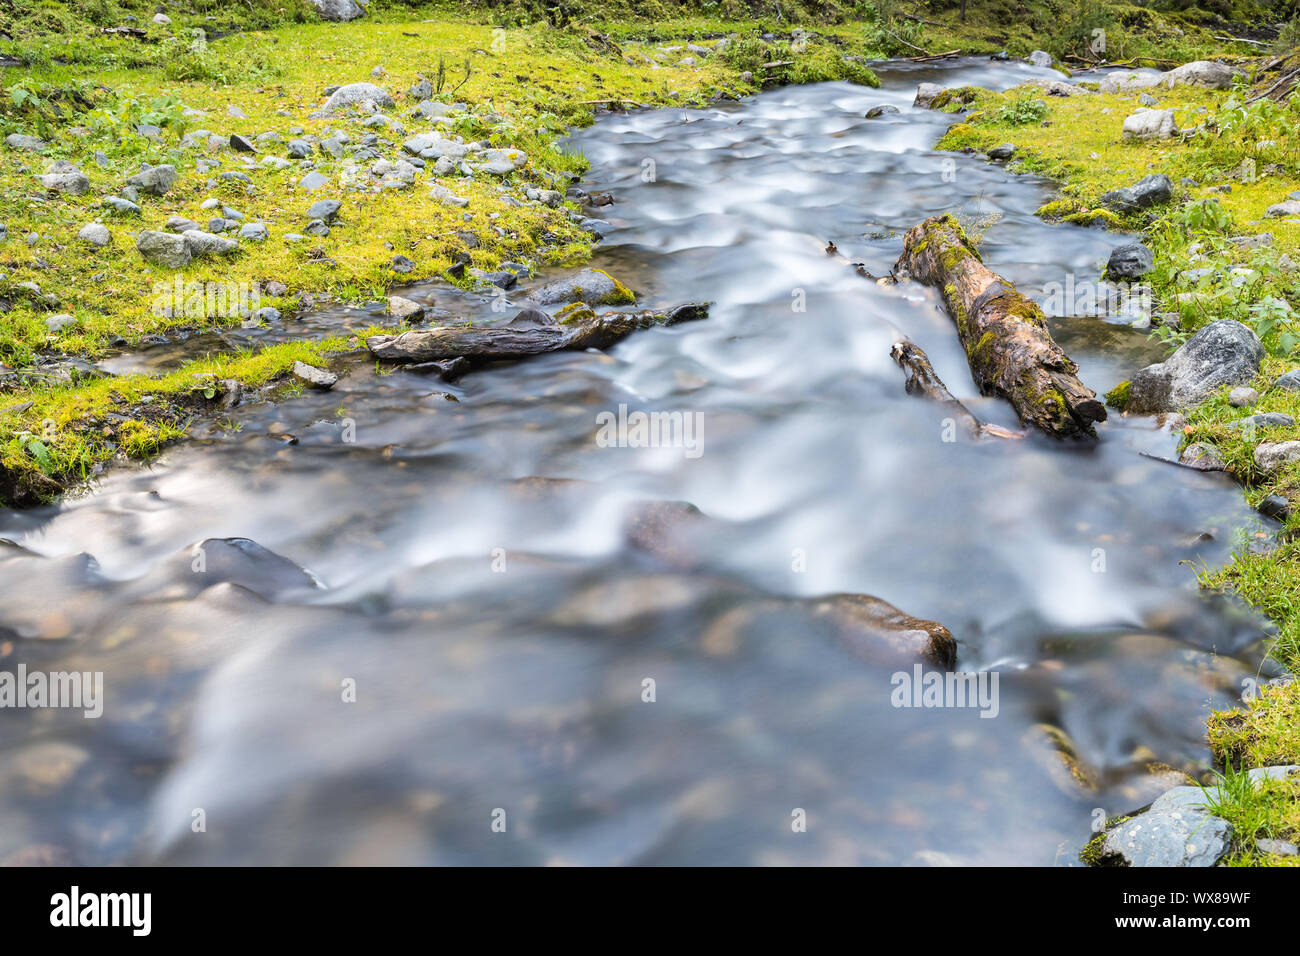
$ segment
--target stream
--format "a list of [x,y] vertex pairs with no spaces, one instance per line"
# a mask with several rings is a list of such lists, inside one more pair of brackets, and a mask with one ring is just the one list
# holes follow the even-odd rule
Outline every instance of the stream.
[[[1068,274],[1093,281],[1121,235],[1035,219],[1053,185],[983,161],[930,149],[954,117],[910,107],[918,82],[1005,88],[1053,70],[967,59],[882,66],[879,91],[834,83],[783,89],[713,107],[607,115],[569,140],[593,165],[582,187],[617,200],[596,212],[612,226],[593,263],[638,291],[643,307],[711,300],[707,321],[639,332],[606,353],[558,353],[474,372],[453,383],[353,356],[334,390],[230,410],[232,429],[206,423],[148,468],[114,467],[86,493],[38,510],[0,513],[0,668],[104,673],[103,716],[53,709],[0,712],[0,858],[95,864],[657,864],[1074,865],[1099,808],[1110,817],[1151,801],[1150,762],[1194,771],[1209,764],[1203,724],[1210,708],[1230,706],[1263,661],[1265,625],[1232,601],[1197,591],[1197,568],[1224,563],[1242,535],[1269,530],[1232,483],[1143,456],[1176,457],[1176,437],[1151,418],[1112,416],[1094,442],[944,440],[942,408],[907,394],[889,348],[903,334],[923,347],[950,390],[980,418],[1014,427],[1009,405],[976,393],[951,321],[932,289],[875,285],[824,252],[828,242],[878,276],[890,271],[908,227],[943,210],[996,219],[983,239],[985,261],[1033,296]],[[808,615],[774,613],[737,632],[725,619],[768,598],[874,594],[914,616],[943,622],[958,640],[958,670],[998,673],[997,716],[969,708],[896,708],[891,702],[891,668],[860,659]],[[1087,316],[1053,319],[1052,332],[1099,395],[1164,352],[1142,332]],[[646,501],[689,502],[710,519],[684,564],[660,561],[627,535],[628,516]],[[698,449],[601,446],[596,416],[620,408],[698,416]],[[368,311],[329,306],[265,334],[269,340],[369,325]],[[501,320],[487,299],[428,283],[398,293],[469,318]],[[1073,786],[1040,728],[1064,734],[1099,782],[1092,794]],[[120,356],[109,367],[163,369],[185,356],[165,349]],[[512,291],[509,317],[549,274]],[[863,119],[879,103],[900,111]]]

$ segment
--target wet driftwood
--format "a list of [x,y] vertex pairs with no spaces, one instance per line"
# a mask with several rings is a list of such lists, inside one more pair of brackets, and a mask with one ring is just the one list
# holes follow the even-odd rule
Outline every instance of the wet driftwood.
[[1023,434],[997,425],[981,421],[950,393],[933,368],[927,355],[920,347],[909,341],[903,340],[891,346],[891,357],[906,372],[905,389],[908,394],[922,396],[940,404],[974,437],[1023,438]]
[[576,309],[559,323],[537,310],[527,310],[528,321],[519,322],[524,313],[509,324],[500,326],[444,326],[411,330],[395,335],[376,335],[367,340],[367,347],[377,358],[400,362],[427,362],[463,358],[477,363],[521,359],[554,351],[608,348],[637,330],[659,325],[671,325],[707,318],[708,304],[688,303],[666,311],[614,312],[598,315],[586,308]]
[[953,317],[974,378],[983,393],[995,393],[1009,400],[1023,421],[1057,437],[1093,436],[1093,423],[1106,419],[1104,404],[1077,377],[1078,368],[1052,339],[1040,307],[986,267],[954,217],[946,215],[925,220],[907,233],[903,253],[894,269],[939,289]]

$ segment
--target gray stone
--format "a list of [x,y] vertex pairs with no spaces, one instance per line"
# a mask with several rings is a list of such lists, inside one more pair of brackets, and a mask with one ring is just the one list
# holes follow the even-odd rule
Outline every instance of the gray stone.
[[380,108],[393,108],[395,103],[391,96],[381,88],[369,82],[359,82],[341,86],[331,94],[322,108],[320,112],[328,114],[362,103],[371,103]]
[[252,222],[242,225],[238,234],[240,238],[258,242],[265,241],[268,237],[268,232],[266,226],[259,222]]
[[1241,408],[1253,406],[1258,400],[1260,395],[1255,389],[1247,386],[1241,386],[1232,389],[1229,393],[1228,400],[1230,405]]
[[1252,415],[1227,423],[1226,428],[1233,430],[1244,429],[1247,433],[1260,428],[1286,428],[1293,427],[1295,423],[1291,416],[1281,412],[1265,412]]
[[533,292],[529,297],[531,301],[543,305],[582,301],[590,305],[603,304],[615,304],[623,300],[624,296],[616,282],[607,274],[599,270],[587,268],[571,276],[556,280]]
[[1100,201],[1104,206],[1120,212],[1131,212],[1150,207],[1171,200],[1173,193],[1173,183],[1166,174],[1156,174],[1145,177],[1136,184],[1103,194]]
[[312,148],[311,144],[301,139],[294,139],[289,142],[286,147],[289,158],[296,159],[305,159],[310,157],[312,153]]
[[1256,840],[1256,848],[1263,853],[1285,856],[1295,856],[1300,853],[1300,847],[1293,843],[1278,839],[1263,838]]
[[1131,380],[1127,406],[1128,411],[1143,414],[1177,410],[1197,404],[1220,387],[1246,384],[1256,375],[1264,353],[1262,345],[1253,331],[1235,320],[1225,319],[1211,323],[1200,330],[1164,362],[1151,365],[1137,372]]
[[1099,84],[1100,93],[1112,94],[1130,92],[1155,86],[1161,82],[1163,74],[1156,72],[1142,72],[1134,71],[1127,73],[1112,73],[1102,78]]
[[1027,59],[1032,65],[1045,68],[1050,68],[1053,64],[1053,58],[1047,52],[1040,50],[1036,50],[1031,53]]
[[137,237],[136,248],[146,260],[153,264],[174,269],[182,268],[191,261],[192,252],[189,244],[183,236],[151,230],[142,230]]
[[1256,447],[1254,454],[1254,460],[1258,469],[1265,474],[1270,474],[1287,464],[1300,460],[1300,441],[1287,441],[1278,443],[1263,443]]
[[321,237],[330,235],[330,228],[323,220],[315,219],[308,223],[304,230],[305,234]]
[[5,138],[5,143],[9,148],[26,151],[37,152],[43,150],[47,145],[46,141],[38,137],[24,134],[12,133]]
[[322,19],[337,22],[345,22],[364,16],[365,10],[356,0],[308,0]]
[[74,325],[76,322],[75,316],[65,313],[61,313],[50,317],[45,320],[45,324],[48,331],[52,333],[58,333]]
[[1300,369],[1292,369],[1276,378],[1273,383],[1274,387],[1277,387],[1292,391],[1300,391]]
[[388,312],[392,317],[408,322],[415,322],[424,317],[425,307],[411,300],[398,296],[389,296],[388,301]]
[[1182,808],[1157,811],[1153,810],[1136,816],[1117,826],[1106,835],[1103,846],[1104,853],[1120,857],[1131,867],[1212,867],[1227,850],[1231,841],[1232,827],[1226,820],[1195,809]]
[[316,170],[312,170],[303,177],[298,183],[298,188],[308,191],[313,191],[325,185],[330,181],[328,177]]
[[253,321],[260,323],[272,323],[278,321],[282,315],[276,308],[269,306],[265,306],[256,310],[251,317]]
[[896,114],[900,112],[896,106],[886,104],[871,107],[865,114],[865,118],[870,119],[876,118],[888,114]]
[[1011,143],[1004,143],[990,149],[987,154],[990,159],[1001,161],[1009,160],[1015,153],[1017,147]]
[[89,223],[81,228],[78,234],[78,239],[96,247],[105,247],[111,240],[111,234],[106,227],[98,223]]
[[114,196],[103,199],[103,204],[116,212],[124,214],[139,214],[142,210],[137,204],[121,197]]
[[306,212],[307,218],[313,220],[322,220],[328,223],[335,220],[342,205],[340,201],[332,199],[322,199],[312,204]]
[[293,377],[312,387],[322,389],[331,389],[336,383],[339,377],[332,373],[299,361],[294,364],[292,371]]
[[190,230],[196,230],[200,228],[198,223],[184,217],[174,215],[169,217],[165,224],[165,229],[170,232],[177,233],[183,233]]
[[1179,459],[1180,463],[1202,471],[1221,471],[1226,469],[1226,463],[1216,447],[1205,443],[1197,443],[1190,444],[1182,453]]
[[1266,210],[1265,215],[1270,218],[1279,218],[1291,216],[1300,216],[1300,201],[1289,199],[1269,206]]
[[1154,257],[1152,251],[1139,242],[1130,242],[1117,247],[1112,251],[1107,264],[1106,273],[1108,277],[1123,279],[1138,279],[1150,272],[1154,263]]
[[165,195],[173,185],[177,177],[177,170],[170,163],[151,167],[128,178],[125,184],[142,192],[157,196]]
[[1228,89],[1232,87],[1235,76],[1242,75],[1244,71],[1224,64],[1210,61],[1193,61],[1166,72],[1160,79],[1161,85],[1171,88],[1176,85],[1191,85],[1209,89]]
[[414,268],[414,262],[406,256],[400,254],[393,257],[391,265],[391,269],[395,272],[402,274],[409,274]]
[[1156,97],[1144,92],[1139,95],[1138,100],[1139,104],[1146,107],[1154,107],[1158,106],[1159,102]]
[[1122,128],[1122,137],[1123,141],[1136,140],[1151,140],[1168,139],[1173,137],[1178,133],[1173,110],[1163,110],[1140,108],[1125,119]]
[[87,176],[73,164],[60,160],[51,164],[47,168],[45,174],[37,177],[47,189],[66,193],[70,195],[83,195],[90,190],[90,182]]
[[917,92],[914,99],[913,106],[920,108],[930,108],[935,98],[944,91],[944,87],[937,84],[929,83],[921,83],[918,87]]
[[195,229],[184,232],[183,236],[190,247],[193,256],[224,255],[230,255],[238,252],[239,246],[236,240]]

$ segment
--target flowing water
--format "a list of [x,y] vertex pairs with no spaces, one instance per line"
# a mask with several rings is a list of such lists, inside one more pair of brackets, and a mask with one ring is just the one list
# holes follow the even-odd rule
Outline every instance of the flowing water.
[[[0,856],[92,863],[1070,863],[1100,808],[1110,816],[1149,801],[1148,761],[1195,769],[1208,761],[1203,723],[1209,707],[1229,705],[1262,658],[1260,621],[1195,589],[1198,562],[1224,562],[1241,531],[1261,528],[1230,481],[1164,464],[1176,439],[1150,419],[1112,417],[1094,443],[945,440],[941,408],[907,394],[888,349],[903,334],[925,347],[949,388],[983,419],[1015,424],[1005,403],[975,394],[953,327],[929,289],[874,285],[823,252],[828,241],[875,274],[887,273],[911,224],[944,210],[999,217],[984,240],[988,263],[1033,293],[1070,273],[1091,281],[1120,235],[1035,220],[1051,184],[930,148],[952,118],[910,108],[918,81],[1005,87],[1045,72],[1024,65],[963,61],[885,67],[881,91],[831,84],[776,91],[714,108],[607,116],[572,140],[593,161],[586,188],[615,194],[597,263],[640,291],[643,305],[712,300],[707,321],[639,333],[606,353],[565,353],[472,373],[454,384],[354,357],[334,391],[232,410],[236,430],[204,427],[148,469],[115,468],[87,494],[38,511],[0,513],[0,667],[104,672],[105,708],[98,720],[60,709],[0,712]],[[738,630],[726,620],[769,599],[837,593],[869,593],[953,630],[961,669],[999,674],[998,712],[892,707],[891,669],[862,659],[790,604]],[[1054,332],[1098,393],[1161,355],[1141,333],[1086,316],[1055,321]],[[596,416],[619,407],[700,416],[697,449],[601,446]],[[707,518],[682,561],[649,553],[626,533],[628,515],[647,500],[692,502]],[[1077,790],[1036,726],[1060,728],[1101,783],[1095,794]],[[486,300],[428,284],[402,293],[478,319],[500,319]],[[365,311],[330,308],[285,324],[280,336],[366,325]],[[118,367],[167,367],[179,357],[164,350],[118,358]],[[876,103],[901,111],[865,121]]]

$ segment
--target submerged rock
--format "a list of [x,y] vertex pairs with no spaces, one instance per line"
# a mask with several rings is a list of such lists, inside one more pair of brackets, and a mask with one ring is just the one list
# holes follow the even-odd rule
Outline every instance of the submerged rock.
[[944,87],[937,84],[929,83],[923,83],[919,85],[913,102],[913,106],[921,108],[930,108],[934,101],[940,94],[944,92]]
[[322,389],[330,389],[338,382],[338,376],[332,373],[299,361],[294,364],[291,374],[294,378],[312,387]]

